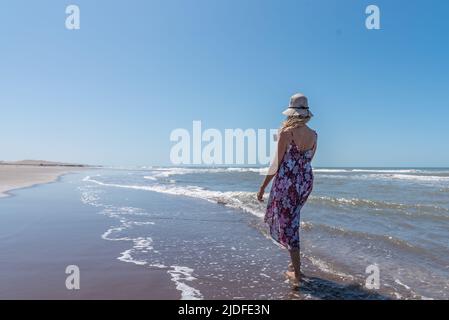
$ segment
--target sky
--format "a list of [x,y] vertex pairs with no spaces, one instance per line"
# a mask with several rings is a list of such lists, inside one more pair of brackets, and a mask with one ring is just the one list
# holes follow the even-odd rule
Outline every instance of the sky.
[[[319,146],[313,165],[323,167],[412,167],[449,167],[449,58],[449,23],[447,19],[449,2],[444,0],[344,0],[132,0],[128,1],[98,0],[44,1],[0,0],[0,160],[36,159],[106,165],[170,165],[170,151],[174,144],[169,138],[173,129],[182,128],[192,131],[192,121],[201,121],[204,129],[254,128],[263,129],[278,128],[284,119],[282,113],[293,93],[302,92],[308,96],[310,107],[315,116],[309,124],[319,135]],[[367,30],[365,8],[373,3],[380,8],[381,30]],[[80,9],[80,30],[69,30],[65,28],[66,6],[76,4]]]

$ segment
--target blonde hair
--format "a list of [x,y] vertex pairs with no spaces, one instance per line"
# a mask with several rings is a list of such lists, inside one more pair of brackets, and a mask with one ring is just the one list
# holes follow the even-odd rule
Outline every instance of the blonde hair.
[[295,115],[293,116],[288,116],[286,120],[282,123],[281,130],[286,130],[291,129],[297,127],[303,126],[309,122],[311,118],[311,116],[310,115],[304,116],[299,115]]

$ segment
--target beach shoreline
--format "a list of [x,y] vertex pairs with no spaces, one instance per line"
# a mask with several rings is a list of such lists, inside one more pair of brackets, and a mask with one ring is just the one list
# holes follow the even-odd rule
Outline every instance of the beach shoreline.
[[69,164],[53,162],[39,161],[21,161],[17,162],[0,162],[0,198],[11,196],[11,192],[18,189],[29,188],[38,185],[55,182],[62,176],[66,174],[76,172],[87,169],[89,166],[74,164]]
[[[349,299],[377,300],[437,298],[436,294],[428,293],[419,287],[410,287],[410,279],[395,275],[382,258],[385,252],[407,258],[417,253],[394,238],[374,237],[372,233],[368,234],[367,243],[355,255],[345,254],[343,259],[338,259],[327,248],[350,250],[354,237],[358,241],[363,240],[360,233],[320,225],[316,220],[323,224],[323,206],[328,206],[328,199],[314,198],[304,210],[302,229],[302,268],[305,275],[300,291],[292,290],[283,275],[288,263],[288,253],[272,243],[267,237],[265,226],[259,214],[263,209],[250,192],[219,192],[207,185],[211,190],[181,186],[189,177],[189,172],[165,169],[127,171],[103,168],[62,174],[53,183],[42,184],[32,189],[26,188],[13,192],[15,196],[0,202],[0,234],[3,240],[1,248],[5,262],[0,269],[2,286],[0,298],[9,299],[173,299],[252,299],[256,300]],[[82,289],[78,291],[67,290],[64,285],[65,269],[67,265],[78,265],[82,273]],[[366,266],[378,264],[382,273],[381,286],[378,290],[369,290],[366,286]],[[345,212],[364,214],[364,207],[351,204],[350,211],[341,211],[334,205],[330,208],[340,216]],[[206,181],[228,178],[222,172],[204,173]],[[238,173],[239,180],[254,185],[247,175],[260,179],[256,172]],[[241,206],[227,200],[228,195],[241,201]],[[391,264],[393,269],[403,265],[395,259]],[[351,258],[364,260],[353,266]],[[229,177],[234,181],[236,173],[232,172]],[[417,178],[422,179],[422,172],[416,172]],[[334,179],[326,172],[325,179]],[[408,170],[401,175],[413,174]],[[323,183],[317,179],[318,188]],[[70,171],[74,168],[58,168]]]

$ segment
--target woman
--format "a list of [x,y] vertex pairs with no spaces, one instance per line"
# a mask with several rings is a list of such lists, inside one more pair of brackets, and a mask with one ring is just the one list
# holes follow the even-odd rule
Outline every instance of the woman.
[[259,201],[263,201],[264,192],[270,181],[274,178],[268,202],[265,220],[269,227],[272,238],[279,244],[290,251],[291,262],[289,270],[285,273],[287,277],[295,286],[299,286],[300,276],[300,240],[299,236],[300,218],[300,211],[312,191],[313,183],[313,175],[311,162],[317,147],[317,133],[305,124],[314,116],[309,110],[307,98],[302,94],[295,94],[291,98],[289,107],[282,113],[288,117],[279,132],[278,146],[274,161],[258,192],[257,197]]

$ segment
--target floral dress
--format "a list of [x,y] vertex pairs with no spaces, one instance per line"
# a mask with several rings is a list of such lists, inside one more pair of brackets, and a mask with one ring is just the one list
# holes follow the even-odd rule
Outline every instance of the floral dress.
[[300,223],[300,211],[312,191],[313,185],[313,175],[311,163],[315,150],[315,144],[312,149],[305,151],[300,151],[292,139],[289,145],[273,182],[267,206],[265,221],[268,225],[271,236],[275,242],[290,250],[295,249],[299,249],[300,245],[299,231]]

